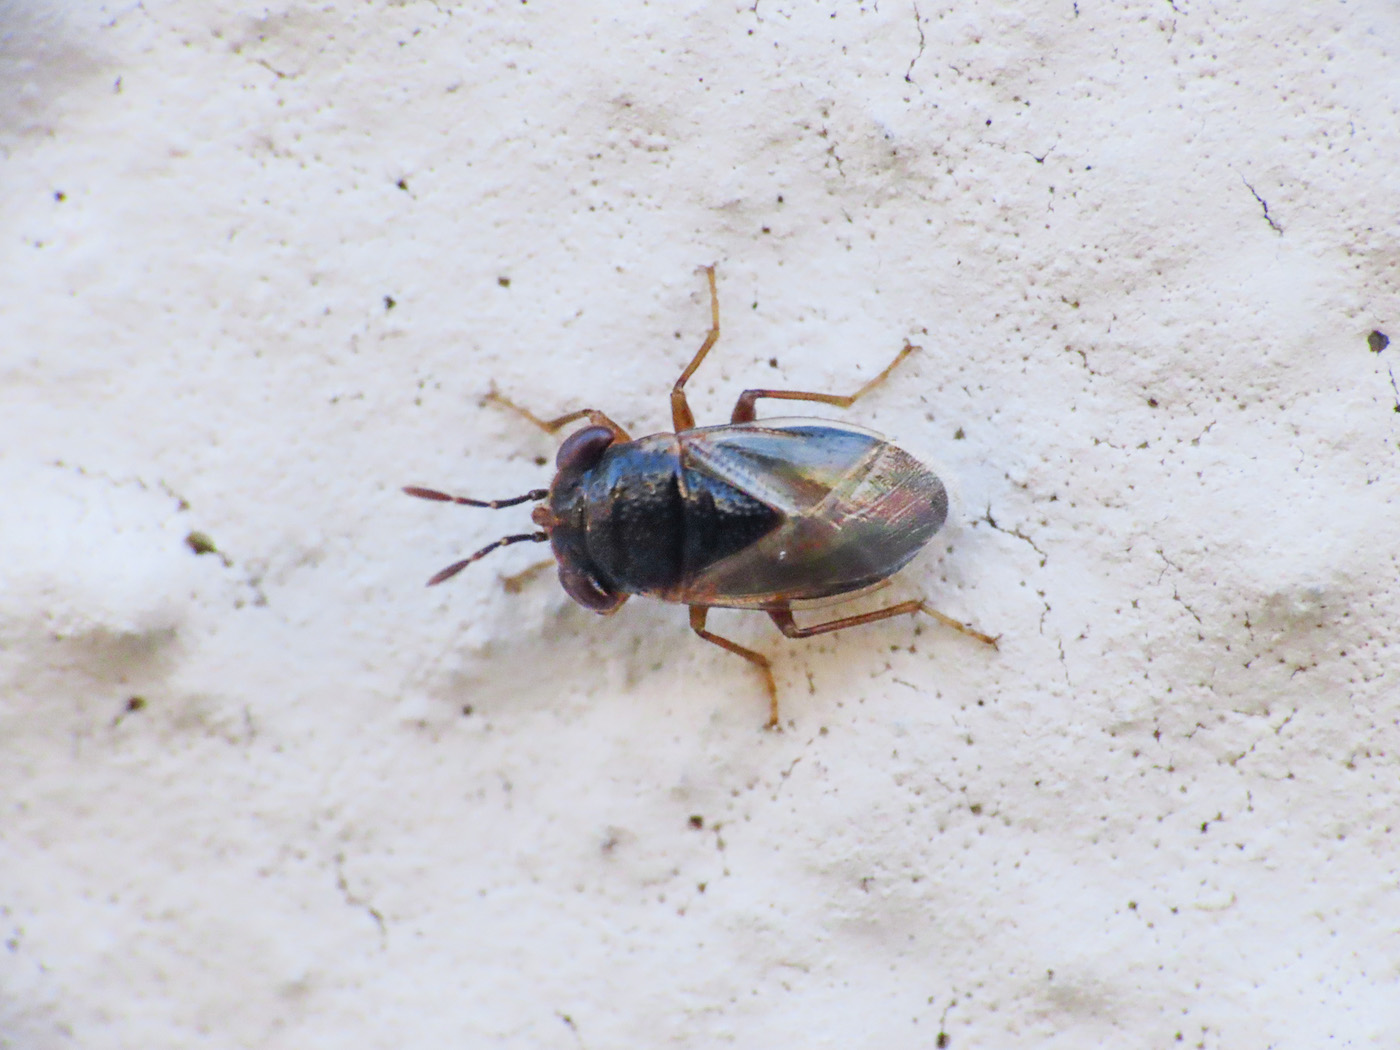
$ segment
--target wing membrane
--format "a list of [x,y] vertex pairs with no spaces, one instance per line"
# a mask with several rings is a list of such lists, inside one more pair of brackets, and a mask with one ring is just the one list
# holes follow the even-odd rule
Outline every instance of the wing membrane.
[[673,600],[709,605],[761,608],[843,594],[875,584],[905,565],[940,527],[946,516],[946,492],[936,476],[907,453],[870,432],[824,420],[793,419],[710,428],[687,433],[682,439],[682,466],[739,489],[784,515],[780,524],[758,540],[687,578]]

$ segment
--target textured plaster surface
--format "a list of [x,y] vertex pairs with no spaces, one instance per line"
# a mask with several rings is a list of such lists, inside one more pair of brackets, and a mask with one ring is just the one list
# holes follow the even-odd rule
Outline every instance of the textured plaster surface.
[[[1400,347],[1370,333],[1400,334],[1400,10],[1391,2],[670,2],[2,3],[0,24],[0,1047],[79,1047],[1390,1047],[1400,1038],[1400,564]],[[690,389],[700,422],[721,422],[744,386],[852,391],[910,338],[924,349],[846,418],[889,434],[940,469],[956,500],[947,531],[875,604],[915,594],[1002,637],[999,653],[932,625],[899,620],[806,642],[786,642],[763,617],[716,613],[711,626],[774,657],[786,722],[771,734],[753,669],[689,634],[683,610],[637,600],[606,621],[570,604],[547,571],[503,587],[541,554],[518,546],[429,591],[426,576],[528,519],[408,500],[409,482],[498,498],[548,483],[554,442],[481,398],[493,385],[542,414],[598,406],[639,434],[668,427],[666,391],[708,325],[701,263],[718,264],[725,334]]]

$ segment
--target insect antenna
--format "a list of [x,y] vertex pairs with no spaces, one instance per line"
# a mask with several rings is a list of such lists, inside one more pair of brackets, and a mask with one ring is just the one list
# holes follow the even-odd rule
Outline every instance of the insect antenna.
[[548,495],[548,490],[542,489],[532,490],[521,496],[500,500],[492,500],[486,501],[451,495],[440,491],[414,486],[403,487],[405,494],[427,500],[453,503],[462,505],[494,509],[506,508],[527,502],[544,500]]
[[498,548],[516,543],[529,541],[536,542],[544,542],[549,539],[548,532],[540,531],[534,533],[510,535],[493,542],[470,556],[447,567],[437,573],[427,581],[427,586],[435,586],[453,577],[469,565],[485,556]]

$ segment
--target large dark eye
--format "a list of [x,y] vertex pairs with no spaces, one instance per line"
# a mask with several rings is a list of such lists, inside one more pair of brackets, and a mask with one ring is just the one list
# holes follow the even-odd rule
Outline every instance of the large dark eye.
[[559,448],[556,458],[556,464],[559,472],[580,473],[587,470],[596,464],[606,449],[613,443],[615,436],[611,430],[602,426],[589,426],[571,435]]
[[621,594],[611,594],[603,590],[593,578],[586,573],[561,562],[559,566],[559,577],[562,587],[569,596],[579,604],[593,611],[601,613],[610,612],[623,602],[624,598]]

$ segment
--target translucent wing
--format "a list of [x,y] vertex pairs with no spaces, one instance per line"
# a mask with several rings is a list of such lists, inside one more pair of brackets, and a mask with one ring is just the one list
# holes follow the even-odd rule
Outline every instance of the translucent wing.
[[701,605],[761,608],[849,593],[881,581],[907,563],[945,522],[947,494],[939,478],[911,456],[879,436],[862,429],[817,419],[781,419],[687,431],[681,435],[682,490],[699,491],[712,487],[741,493],[775,512],[772,527],[759,538],[713,562],[686,566],[681,583],[667,599]]

